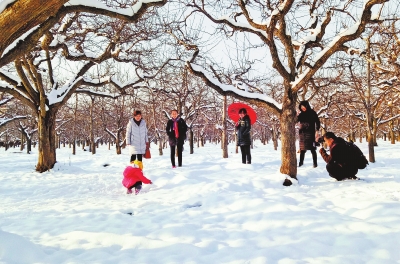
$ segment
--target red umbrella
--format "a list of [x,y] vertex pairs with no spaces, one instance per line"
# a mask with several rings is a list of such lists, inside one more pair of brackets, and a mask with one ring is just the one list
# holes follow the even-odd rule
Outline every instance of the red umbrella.
[[252,124],[254,124],[255,123],[257,119],[257,115],[255,111],[248,105],[243,103],[232,103],[228,108],[228,114],[231,120],[235,121],[236,123],[239,119],[239,110],[243,108],[245,108]]

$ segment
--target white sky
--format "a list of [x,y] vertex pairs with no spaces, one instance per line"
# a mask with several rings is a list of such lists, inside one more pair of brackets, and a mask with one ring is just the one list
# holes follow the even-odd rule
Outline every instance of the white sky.
[[[280,160],[280,150],[274,151],[272,144],[263,145],[256,141],[252,153],[252,165],[242,165],[240,154],[235,154],[233,145],[229,145],[229,158],[223,160],[220,146],[207,143],[204,148],[194,148],[195,153],[190,155],[187,142],[183,154],[183,167],[172,170],[169,158],[169,149],[164,149],[164,156],[159,156],[157,146],[152,144],[152,159],[144,161],[144,174],[155,184],[145,185],[139,195],[127,195],[122,183],[122,172],[129,161],[128,149],[124,149],[122,155],[116,155],[114,149],[108,151],[107,146],[101,146],[95,155],[79,148],[75,157],[68,147],[57,150],[58,161],[52,171],[40,174],[33,171],[37,161],[36,148],[31,155],[20,153],[18,149],[0,150],[2,169],[0,180],[0,263],[10,264],[53,263],[102,263],[106,264],[125,263],[227,263],[235,264],[294,263],[398,263],[400,259],[398,242],[400,238],[400,170],[398,144],[392,145],[388,142],[378,141],[379,147],[375,148],[376,162],[357,174],[366,181],[352,181],[338,182],[328,176],[323,160],[318,156],[318,167],[313,169],[311,153],[306,153],[305,163],[298,171],[299,184],[289,187],[282,186],[284,176],[279,172]],[[357,143],[366,154],[367,143]]]

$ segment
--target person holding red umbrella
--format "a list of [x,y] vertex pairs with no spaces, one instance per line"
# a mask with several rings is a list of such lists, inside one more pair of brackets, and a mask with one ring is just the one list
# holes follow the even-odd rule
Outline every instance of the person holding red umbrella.
[[242,157],[242,163],[245,164],[251,164],[251,155],[250,151],[251,139],[250,135],[251,127],[251,122],[250,118],[247,113],[247,111],[244,107],[239,110],[239,119],[237,123],[236,122],[237,138],[237,146],[240,146]]

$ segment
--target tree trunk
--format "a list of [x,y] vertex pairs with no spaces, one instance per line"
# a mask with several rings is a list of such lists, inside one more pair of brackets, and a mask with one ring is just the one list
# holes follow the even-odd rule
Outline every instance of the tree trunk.
[[27,137],[26,139],[27,153],[28,154],[30,154],[32,149],[32,141],[31,137]]
[[272,128],[271,135],[272,133],[272,138],[274,149],[275,150],[279,149],[278,148],[278,133],[275,125],[273,125]]
[[281,173],[297,179],[296,177],[297,173],[297,165],[296,148],[295,144],[296,140],[295,132],[296,112],[296,94],[292,93],[290,89],[286,89],[286,92],[283,99],[282,112],[280,117],[281,137],[281,162],[282,160],[280,171]]
[[159,154],[161,157],[163,154],[163,142],[160,137],[158,144]]
[[50,17],[55,15],[58,11],[68,0],[18,0],[8,5],[0,15],[0,22],[2,30],[0,38],[0,54],[3,55],[4,50],[12,43],[20,37],[26,32],[34,27],[39,25],[46,21]]
[[120,140],[121,142],[121,130],[118,130],[117,133],[115,141],[116,145],[116,152],[118,155],[122,154],[121,145]]
[[369,156],[369,162],[375,163],[374,146],[374,136],[373,121],[370,115],[370,113],[367,113],[367,137]]
[[389,127],[390,131],[389,129],[390,140],[390,144],[396,144],[396,138],[394,134],[394,127],[393,123],[394,125],[393,119],[391,122],[390,120]]
[[224,96],[223,101],[223,113],[222,120],[223,124],[222,137],[222,142],[223,158],[228,158],[228,140],[227,121],[227,98],[228,97]]
[[76,155],[76,138],[73,138],[72,147],[72,154],[75,155]]
[[190,154],[193,154],[194,152],[194,134],[192,129],[189,130],[189,134],[190,150]]
[[90,150],[92,154],[96,154],[96,147],[94,137],[94,121],[93,112],[94,104],[94,100],[92,97],[92,103],[90,107]]
[[21,140],[20,151],[22,152],[24,149],[25,141],[24,143],[25,139],[25,136],[23,132],[21,132]]
[[49,170],[53,168],[56,161],[56,141],[55,128],[56,112],[49,109],[46,113],[46,117],[42,117],[39,113],[38,118],[38,135],[39,139],[38,156],[38,162],[36,166],[36,171],[40,172],[44,172]]

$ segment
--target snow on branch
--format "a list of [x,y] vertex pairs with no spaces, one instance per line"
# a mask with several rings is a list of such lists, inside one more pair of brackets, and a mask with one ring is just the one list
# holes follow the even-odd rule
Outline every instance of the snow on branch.
[[133,5],[127,8],[112,8],[101,2],[96,0],[70,0],[64,5],[67,6],[83,6],[97,9],[115,13],[120,14],[126,16],[132,16],[138,13],[141,9],[143,5],[150,3],[154,3],[163,2],[162,0],[140,0],[138,1]]
[[81,93],[85,94],[90,95],[101,97],[105,97],[114,99],[119,97],[120,96],[119,94],[115,95],[116,94],[112,94],[109,92],[101,92],[90,90],[91,89],[78,88],[76,91],[76,93]]
[[295,81],[291,83],[293,89],[298,89],[304,85],[314,74],[335,52],[340,51],[348,51],[349,47],[345,46],[344,44],[355,39],[361,35],[365,28],[368,23],[378,23],[382,20],[373,20],[371,17],[371,10],[375,5],[382,4],[390,0],[365,0],[363,9],[358,21],[351,26],[344,30],[340,33],[317,54],[313,58],[311,63],[308,63],[309,67],[301,74],[297,76]]
[[85,12],[93,14],[98,14],[116,18],[126,21],[130,22],[134,22],[141,18],[146,11],[148,9],[154,6],[162,6],[166,4],[168,0],[138,0],[134,5],[130,5],[126,8],[116,8],[108,6],[102,2],[97,0],[69,0],[64,6],[67,12]]
[[256,93],[252,93],[240,90],[236,86],[224,84],[220,82],[215,78],[207,71],[202,67],[193,63],[187,63],[191,71],[196,75],[203,78],[207,83],[210,86],[216,90],[220,93],[225,95],[230,94],[241,99],[250,101],[253,100],[265,103],[275,110],[279,112],[282,108],[282,104],[279,103],[272,98],[264,94]]
[[0,118],[0,127],[4,126],[8,123],[19,119],[25,119],[28,117],[26,116],[14,116],[16,117],[8,118]]
[[117,139],[117,135],[111,131],[107,128],[105,128],[105,131],[115,139],[113,140]]
[[8,97],[10,98],[6,98],[2,100],[0,100],[0,106],[7,104],[9,102],[15,98],[13,97]]

